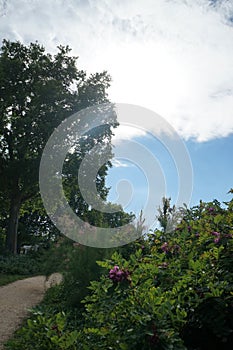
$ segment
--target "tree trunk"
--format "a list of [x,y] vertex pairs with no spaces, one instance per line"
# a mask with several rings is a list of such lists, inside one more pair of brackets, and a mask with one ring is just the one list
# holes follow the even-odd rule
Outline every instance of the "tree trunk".
[[21,205],[21,196],[19,193],[18,195],[14,195],[11,199],[10,212],[9,220],[7,230],[6,249],[15,254],[17,254],[17,245],[18,225],[19,213]]

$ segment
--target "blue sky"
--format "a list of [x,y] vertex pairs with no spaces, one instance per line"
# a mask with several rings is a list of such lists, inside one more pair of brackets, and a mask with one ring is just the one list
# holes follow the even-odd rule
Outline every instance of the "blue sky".
[[198,203],[200,199],[207,201],[211,201],[214,199],[221,201],[228,201],[232,196],[226,193],[233,187],[233,136],[228,136],[228,137],[216,139],[201,143],[192,142],[190,141],[186,142],[187,147],[191,156],[194,173],[194,183],[193,194],[191,202],[191,206]]
[[[232,155],[233,147],[233,136],[231,136],[211,140],[206,142],[184,141],[190,156],[193,172],[193,186],[192,195],[190,199],[189,206],[193,206],[198,204],[200,200],[208,202],[216,199],[220,201],[227,201],[231,199],[231,195],[226,193],[233,187],[233,159]],[[110,170],[107,184],[112,187],[109,196],[110,200],[116,200],[118,193],[116,184],[122,179],[128,180],[132,184],[134,191],[131,201],[125,205],[125,210],[130,211],[139,212],[143,207],[146,201],[147,186],[146,179],[141,170],[122,160],[117,165]],[[164,195],[172,198],[172,202],[176,203],[177,193],[179,191],[178,184],[178,176],[176,167],[167,150],[156,140],[147,136],[137,140],[145,144],[152,150],[161,164],[166,181],[166,187]],[[156,213],[158,203],[156,202],[152,212]]]
[[[38,40],[50,52],[55,52],[57,44],[70,45],[73,54],[79,56],[79,68],[92,72],[107,70],[112,77],[112,85],[109,91],[109,96],[114,102],[138,105],[158,113],[175,131],[183,141],[189,152],[193,171],[193,192],[189,205],[195,205],[202,199],[209,202],[215,198],[221,201],[229,199],[227,192],[233,185],[233,23],[233,2],[226,0],[134,0],[78,0],[53,0],[49,1],[0,0],[0,39],[19,40],[26,44]],[[157,126],[153,120],[143,132],[143,118],[141,119],[142,129],[121,130],[115,140],[135,140],[152,152],[159,162],[166,183],[165,194],[171,196],[175,203],[179,190],[179,177],[174,160],[169,152],[161,146],[156,138]],[[146,178],[136,166],[116,159],[106,182],[112,186],[109,199],[116,198],[115,185],[123,179],[127,179],[134,192],[130,203],[124,207],[128,210],[139,210],[145,206]],[[120,192],[130,193],[130,188],[124,183],[123,189],[118,188]],[[147,136],[150,131],[155,137]]]

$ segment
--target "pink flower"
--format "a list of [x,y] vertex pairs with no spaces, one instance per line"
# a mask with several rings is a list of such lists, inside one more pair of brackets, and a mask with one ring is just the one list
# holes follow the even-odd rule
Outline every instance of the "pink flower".
[[129,272],[126,270],[127,271],[121,270],[120,271],[119,266],[114,266],[114,268],[109,271],[109,278],[114,282],[120,282],[124,280],[129,276]]
[[210,233],[213,234],[211,235],[218,237],[220,236],[220,233],[215,231],[214,231]]

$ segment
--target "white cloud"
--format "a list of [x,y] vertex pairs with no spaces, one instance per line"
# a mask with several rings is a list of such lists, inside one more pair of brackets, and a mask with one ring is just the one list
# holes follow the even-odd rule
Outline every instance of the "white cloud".
[[117,145],[125,141],[126,140],[130,140],[136,137],[141,137],[146,136],[146,132],[141,129],[132,126],[126,125],[122,125],[122,124],[115,128],[113,130],[114,136],[112,137],[112,141],[113,145]]
[[[114,78],[110,94],[114,101],[138,104],[154,110],[168,120],[184,138],[194,138],[200,141],[226,136],[233,132],[233,23],[228,20],[233,17],[233,2],[225,0],[214,1],[206,0],[137,0],[133,1],[127,0],[110,1],[102,0],[59,0],[55,1],[35,0],[13,0],[0,2],[0,32],[2,38],[17,39],[26,43],[37,40],[46,46],[49,51],[54,51],[55,46],[61,44],[69,44],[80,58],[79,63],[80,67],[92,72],[107,69]],[[154,125],[150,125],[153,132]]]
[[131,166],[128,162],[122,161],[118,159],[114,158],[111,162],[114,167],[117,168],[121,167],[122,168],[127,168]]

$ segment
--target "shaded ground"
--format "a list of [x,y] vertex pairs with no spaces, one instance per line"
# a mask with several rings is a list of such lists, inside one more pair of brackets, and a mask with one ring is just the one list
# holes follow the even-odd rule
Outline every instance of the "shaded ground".
[[60,274],[56,273],[56,274],[51,275],[45,284],[45,276],[38,276],[16,281],[7,285],[0,287],[0,350],[4,349],[3,345],[13,334],[15,330],[19,327],[23,320],[28,314],[28,309],[36,305],[42,301],[45,291],[49,286],[60,282],[62,278]]

